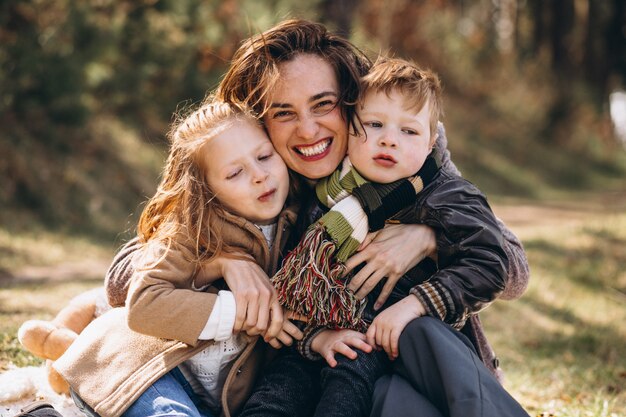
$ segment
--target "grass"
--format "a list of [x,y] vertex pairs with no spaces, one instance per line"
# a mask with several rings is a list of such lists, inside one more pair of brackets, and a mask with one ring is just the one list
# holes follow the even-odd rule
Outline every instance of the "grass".
[[31,319],[51,319],[74,296],[88,289],[102,284],[103,274],[112,256],[114,248],[113,241],[106,244],[84,238],[41,230],[17,233],[0,228],[0,371],[10,366],[24,366],[42,363],[42,361],[22,349],[16,337],[19,326],[25,321]]
[[567,417],[598,416],[626,416],[626,298],[626,201],[622,198],[609,204],[586,195],[576,201],[551,205],[526,206],[510,203],[496,208],[523,239],[531,267],[531,280],[528,290],[520,300],[513,302],[497,301],[481,315],[491,341],[500,358],[507,377],[506,386],[532,415],[551,415]]
[[[501,200],[494,203],[495,210],[523,240],[531,264],[531,280],[528,290],[521,299],[513,302],[499,301],[480,314],[506,374],[506,387],[533,416],[584,417],[613,417],[626,415],[626,265],[626,193],[596,194],[577,195],[568,199],[543,203],[520,200]],[[33,318],[50,319],[72,296],[101,284],[102,266],[69,276],[51,279],[26,273],[23,278],[0,278],[0,369],[37,364],[42,362],[22,349],[16,339],[16,330],[23,321]],[[53,276],[59,262],[78,262],[88,257],[97,260],[96,265],[104,265],[110,259],[113,244],[104,246],[66,236],[42,233],[14,235],[0,229],[0,271],[27,271],[26,266],[37,264],[43,272],[48,265]]]

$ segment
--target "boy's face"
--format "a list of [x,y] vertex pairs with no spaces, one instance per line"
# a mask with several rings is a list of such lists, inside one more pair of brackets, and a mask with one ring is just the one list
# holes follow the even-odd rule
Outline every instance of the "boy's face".
[[418,112],[412,109],[406,109],[404,105],[404,94],[394,89],[388,96],[385,92],[370,92],[366,93],[359,112],[367,137],[360,137],[350,136],[348,154],[352,163],[361,175],[371,181],[381,183],[388,183],[413,175],[420,169],[431,150],[435,137],[431,138],[430,123],[430,103],[426,102],[422,109]]

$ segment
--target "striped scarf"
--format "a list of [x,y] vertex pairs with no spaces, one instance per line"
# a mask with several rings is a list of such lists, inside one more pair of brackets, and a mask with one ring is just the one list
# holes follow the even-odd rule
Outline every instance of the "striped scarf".
[[345,270],[345,261],[355,253],[369,232],[383,228],[385,221],[399,211],[415,203],[419,192],[431,181],[441,165],[438,157],[433,151],[416,175],[387,184],[370,183],[355,170],[347,157],[341,167],[316,185],[316,194],[320,202],[331,209],[309,228],[299,243],[286,257],[281,268],[271,280],[277,291],[279,301],[285,308],[301,314],[318,324],[341,328],[366,329],[361,314],[364,306],[347,287],[347,282],[343,277]]

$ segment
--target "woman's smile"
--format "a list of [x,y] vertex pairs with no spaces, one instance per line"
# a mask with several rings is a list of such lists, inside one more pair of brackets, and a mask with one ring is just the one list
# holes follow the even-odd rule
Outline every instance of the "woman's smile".
[[303,159],[310,160],[316,160],[324,158],[330,152],[330,148],[332,143],[332,138],[327,138],[316,142],[316,143],[309,145],[305,145],[295,146],[294,148],[296,152],[302,155]]

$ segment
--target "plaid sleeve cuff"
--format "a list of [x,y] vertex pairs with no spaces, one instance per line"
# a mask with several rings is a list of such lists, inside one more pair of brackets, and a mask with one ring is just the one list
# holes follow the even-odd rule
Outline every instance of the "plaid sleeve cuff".
[[462,328],[467,318],[467,311],[457,311],[449,291],[439,283],[435,282],[425,282],[414,287],[410,291],[411,294],[415,295],[424,306],[428,315],[439,319],[457,329]]
[[325,330],[327,330],[327,326],[313,325],[305,327],[303,339],[297,342],[297,348],[299,353],[306,359],[313,361],[321,360],[323,357],[311,349],[311,345],[314,338],[320,333]]

